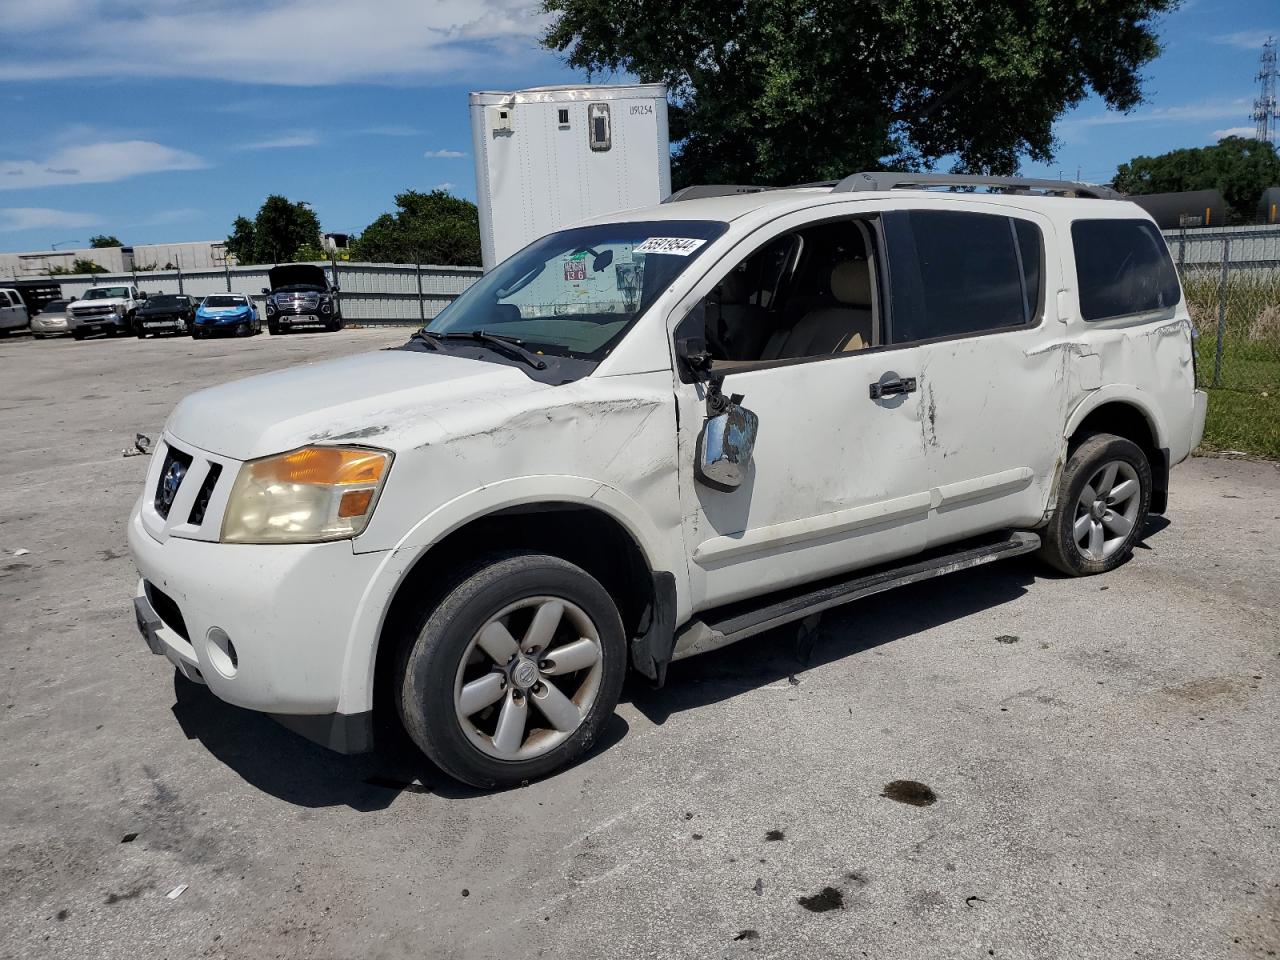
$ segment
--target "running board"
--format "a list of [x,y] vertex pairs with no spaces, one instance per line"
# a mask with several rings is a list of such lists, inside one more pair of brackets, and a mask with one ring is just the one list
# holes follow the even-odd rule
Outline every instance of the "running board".
[[757,600],[741,602],[704,612],[702,619],[692,620],[677,632],[673,656],[676,660],[723,646],[787,623],[800,620],[846,603],[895,588],[1037,550],[1041,544],[1040,536],[1032,532],[1012,531],[979,540],[963,541],[896,564],[857,571],[848,578],[825,581],[819,586],[808,585],[768,597],[761,606]]

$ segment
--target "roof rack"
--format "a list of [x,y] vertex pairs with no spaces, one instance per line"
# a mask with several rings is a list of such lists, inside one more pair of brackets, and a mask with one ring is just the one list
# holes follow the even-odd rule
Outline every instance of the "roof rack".
[[912,173],[883,171],[867,171],[853,174],[838,181],[824,181],[798,184],[788,187],[739,184],[704,184],[688,186],[671,194],[662,203],[747,194],[783,189],[816,188],[829,188],[832,193],[879,191],[906,188],[926,189],[932,187],[984,187],[1003,193],[1031,193],[1036,190],[1044,195],[1114,200],[1126,199],[1125,195],[1108,187],[1071,181],[960,174]]
[[856,173],[841,180],[832,187],[832,193],[871,191],[885,191],[900,188],[925,188],[939,186],[986,187],[1008,193],[1026,193],[1037,191],[1052,195],[1115,200],[1124,199],[1124,195],[1108,187],[1068,181],[977,175],[870,171]]
[[661,202],[670,203],[679,201],[746,194],[778,189],[774,187],[755,185],[726,184],[702,184],[688,186],[673,193]]

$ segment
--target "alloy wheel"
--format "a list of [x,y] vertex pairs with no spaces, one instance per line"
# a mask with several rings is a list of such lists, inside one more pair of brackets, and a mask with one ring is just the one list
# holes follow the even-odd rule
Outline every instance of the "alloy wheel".
[[598,628],[581,608],[563,598],[541,596],[522,599],[493,615],[470,641],[455,677],[454,696],[456,718],[468,740],[486,755],[509,761],[535,759],[556,747],[580,727],[598,696],[603,669],[603,652]]
[[1142,501],[1141,484],[1137,472],[1131,464],[1122,460],[1113,460],[1102,465],[1085,485],[1076,503],[1072,531],[1073,539],[1082,556],[1089,560],[1100,561],[1110,558],[1123,546],[1133,530]]

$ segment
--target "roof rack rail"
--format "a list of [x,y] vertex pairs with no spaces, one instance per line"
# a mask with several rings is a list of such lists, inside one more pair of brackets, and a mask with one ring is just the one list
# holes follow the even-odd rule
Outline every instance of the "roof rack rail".
[[832,189],[832,193],[870,191],[883,191],[907,187],[924,188],[938,186],[989,187],[1003,192],[1020,193],[1041,191],[1047,194],[1097,199],[1121,200],[1124,195],[1108,187],[1068,181],[980,175],[893,172],[885,171],[868,171],[853,174],[839,181]]
[[687,200],[755,193],[777,188],[767,186],[735,184],[701,184],[685,187],[673,193],[661,202],[669,203]]

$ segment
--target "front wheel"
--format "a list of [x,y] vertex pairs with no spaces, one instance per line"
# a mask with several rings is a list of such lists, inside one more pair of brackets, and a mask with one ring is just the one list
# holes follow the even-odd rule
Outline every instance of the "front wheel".
[[1071,451],[1059,481],[1057,503],[1044,535],[1041,557],[1061,572],[1074,576],[1091,575],[1110,571],[1127,560],[1146,523],[1151,499],[1152,477],[1150,465],[1144,452],[1130,440],[1111,434],[1100,433],[1087,438]]
[[616,606],[599,582],[579,567],[550,555],[523,553],[493,559],[464,576],[406,636],[397,693],[400,716],[410,737],[439,767],[463,782],[485,788],[513,786],[548,774],[582,756],[592,745],[614,712],[625,674],[626,643]]

